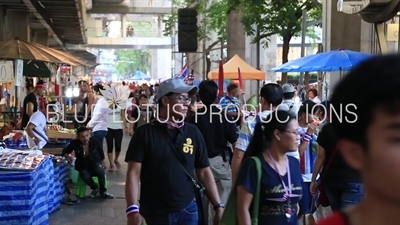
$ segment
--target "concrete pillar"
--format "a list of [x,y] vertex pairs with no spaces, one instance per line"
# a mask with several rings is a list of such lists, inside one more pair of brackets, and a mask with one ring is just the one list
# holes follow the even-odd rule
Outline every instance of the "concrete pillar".
[[[155,79],[159,78],[158,75],[159,77],[158,68],[158,51],[157,49],[153,49],[152,51],[151,49],[151,77]],[[167,77],[169,77],[168,75]],[[162,78],[161,76],[160,78]]]
[[31,37],[30,33],[29,18],[29,13],[26,11],[11,10],[7,10],[6,23],[7,34],[6,35],[6,39],[13,39],[17,37],[21,40],[30,42],[30,37]]
[[48,46],[48,31],[37,31],[33,33],[33,39],[32,41],[39,44],[46,46]]
[[127,37],[127,25],[126,14],[121,14],[121,25],[122,33],[122,37],[125,38]]
[[[324,51],[336,50],[340,48],[344,49],[369,53],[374,52],[374,34],[373,25],[365,22],[357,15],[352,15],[343,13],[337,11],[337,1],[325,0],[323,2],[323,41]],[[327,74],[327,82],[329,83],[328,90],[328,96],[331,95],[334,88],[344,75],[346,73],[332,72]],[[322,97],[325,98],[325,93]]]
[[6,21],[6,9],[4,7],[0,7],[0,26],[1,24],[0,29],[0,41],[1,41],[5,40],[6,36],[6,25],[5,27]]

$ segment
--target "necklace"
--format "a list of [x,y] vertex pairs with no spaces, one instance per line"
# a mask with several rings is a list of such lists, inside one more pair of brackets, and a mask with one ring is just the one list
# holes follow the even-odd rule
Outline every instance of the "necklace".
[[292,194],[291,174],[290,171],[289,160],[286,155],[286,164],[288,180],[288,184],[287,187],[282,177],[279,173],[279,172],[276,161],[273,159],[272,154],[268,150],[268,154],[273,164],[275,171],[277,172],[280,179],[282,185],[284,189],[285,193],[282,198],[272,198],[268,199],[268,200],[280,202],[285,202],[287,203],[287,207],[285,213],[287,219],[289,223],[294,214],[294,210],[292,210],[291,203],[291,201],[290,201],[292,197],[298,197],[301,195],[296,195]]
[[184,126],[184,122],[177,124],[179,123],[176,123],[166,120],[167,119],[163,120],[159,119],[160,124],[161,123],[165,123],[172,127],[179,129],[183,127]]

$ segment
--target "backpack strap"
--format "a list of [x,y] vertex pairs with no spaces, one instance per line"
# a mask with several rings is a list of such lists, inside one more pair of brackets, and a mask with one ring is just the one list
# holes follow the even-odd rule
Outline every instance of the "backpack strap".
[[260,201],[261,183],[262,173],[262,167],[260,158],[256,156],[252,156],[254,157],[250,157],[255,161],[256,165],[257,173],[257,187],[255,195],[253,198],[253,202],[252,203],[253,205],[251,217],[252,217],[251,222],[252,220],[252,225],[257,225],[259,224],[258,221],[259,205]]

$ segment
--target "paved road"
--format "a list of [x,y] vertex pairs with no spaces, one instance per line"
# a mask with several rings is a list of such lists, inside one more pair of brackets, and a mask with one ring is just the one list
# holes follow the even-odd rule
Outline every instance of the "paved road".
[[125,136],[122,143],[122,149],[120,161],[122,165],[121,169],[119,171],[111,172],[107,171],[106,174],[110,193],[114,194],[115,198],[110,200],[87,199],[81,200],[80,204],[72,205],[61,205],[60,209],[52,214],[50,217],[50,225],[122,225],[126,224],[126,219],[125,210],[126,208],[124,190],[127,165],[123,160],[131,137]]

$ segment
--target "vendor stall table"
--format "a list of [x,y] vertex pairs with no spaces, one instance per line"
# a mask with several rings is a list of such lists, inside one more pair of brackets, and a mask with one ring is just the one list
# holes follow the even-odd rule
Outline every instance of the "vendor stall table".
[[0,171],[0,224],[15,225],[49,225],[49,214],[56,210],[61,205],[64,195],[64,179],[66,179],[68,175],[68,169],[65,163],[54,165],[50,157],[43,161],[37,169],[33,171],[25,171],[21,172],[11,171]]

